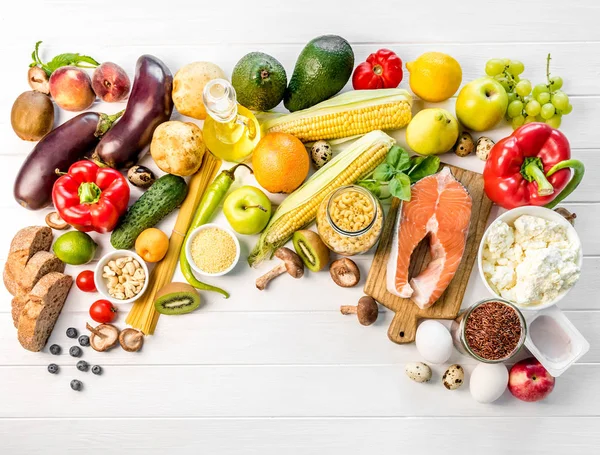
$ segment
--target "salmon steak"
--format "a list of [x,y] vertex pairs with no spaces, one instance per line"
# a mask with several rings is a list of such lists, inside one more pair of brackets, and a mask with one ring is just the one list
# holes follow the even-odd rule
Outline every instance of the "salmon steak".
[[[387,269],[387,287],[390,292],[403,298],[409,298],[421,309],[429,308],[438,300],[453,278],[460,264],[466,244],[472,209],[472,199],[465,187],[453,176],[449,168],[445,167],[438,173],[424,178],[414,184],[411,189],[412,196],[410,201],[403,201],[392,243],[392,249]],[[423,271],[417,276],[409,280],[409,269],[412,253],[425,237],[429,237],[431,260]]]

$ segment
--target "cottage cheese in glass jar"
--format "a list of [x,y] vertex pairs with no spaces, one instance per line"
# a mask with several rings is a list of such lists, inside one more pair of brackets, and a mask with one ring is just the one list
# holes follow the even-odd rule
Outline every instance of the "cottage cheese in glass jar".
[[323,200],[318,209],[316,221],[318,232],[325,244],[334,252],[345,256],[350,256],[366,252],[378,241],[383,225],[383,212],[380,202],[368,189],[355,185],[348,185],[333,191]]

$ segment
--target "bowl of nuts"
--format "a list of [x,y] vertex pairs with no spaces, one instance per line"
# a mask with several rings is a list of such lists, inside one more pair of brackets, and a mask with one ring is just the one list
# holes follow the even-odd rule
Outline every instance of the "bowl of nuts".
[[148,278],[149,274],[147,266],[141,257],[135,253],[127,250],[117,250],[103,256],[99,261],[94,274],[94,279],[97,289],[104,297],[113,302],[118,303],[132,303],[144,294],[148,286]]

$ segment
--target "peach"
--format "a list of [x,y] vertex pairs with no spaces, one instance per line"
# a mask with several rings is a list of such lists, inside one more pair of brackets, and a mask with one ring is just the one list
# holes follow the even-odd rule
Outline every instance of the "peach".
[[59,68],[53,72],[49,80],[50,88],[50,93],[56,104],[60,107],[68,111],[82,111],[89,108],[93,103],[96,97],[92,87],[90,78],[84,70],[73,66],[67,66]]
[[131,85],[130,80],[124,69],[112,62],[105,62],[95,69],[92,78],[92,87],[97,96],[102,100],[106,102],[117,102],[126,99],[129,93]]

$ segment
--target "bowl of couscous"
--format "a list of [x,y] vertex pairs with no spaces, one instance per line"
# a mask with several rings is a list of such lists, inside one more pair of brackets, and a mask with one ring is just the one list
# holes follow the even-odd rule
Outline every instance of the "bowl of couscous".
[[200,274],[206,276],[221,276],[226,274],[234,268],[239,260],[240,256],[240,245],[238,240],[234,233],[229,229],[210,222],[193,230],[190,234],[185,246],[187,259],[193,269]]

